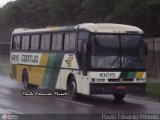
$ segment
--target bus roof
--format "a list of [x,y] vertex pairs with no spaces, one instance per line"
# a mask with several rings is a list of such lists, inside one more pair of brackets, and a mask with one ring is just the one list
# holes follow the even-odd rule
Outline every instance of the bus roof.
[[97,24],[91,23],[83,23],[85,24],[80,24],[75,26],[71,26],[55,27],[51,27],[36,29],[20,28],[15,29],[13,32],[13,34],[20,34],[31,33],[46,32],[63,31],[77,30],[78,28],[81,29],[85,29],[91,32],[98,33],[132,33],[143,34],[143,30],[140,29],[140,28],[133,26],[120,24],[106,23],[95,23]]
[[88,30],[92,32],[105,33],[134,33],[143,34],[143,32],[140,28],[133,26],[120,24],[106,23],[92,24],[94,23],[89,23],[87,24],[82,24],[78,27],[81,28],[83,28]]

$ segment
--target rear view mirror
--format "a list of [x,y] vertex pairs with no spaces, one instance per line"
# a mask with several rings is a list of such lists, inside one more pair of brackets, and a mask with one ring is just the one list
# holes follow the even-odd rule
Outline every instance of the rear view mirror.
[[82,45],[82,50],[81,59],[82,67],[83,75],[85,75],[86,77],[87,73],[87,57],[88,59],[87,54],[87,43],[84,42]]

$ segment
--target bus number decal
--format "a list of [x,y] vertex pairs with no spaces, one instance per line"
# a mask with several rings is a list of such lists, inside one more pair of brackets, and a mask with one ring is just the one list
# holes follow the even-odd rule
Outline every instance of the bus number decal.
[[13,61],[14,61],[18,62],[19,60],[19,55],[12,55],[12,57],[11,57]]
[[104,77],[115,78],[116,77],[115,73],[100,73],[100,77]]
[[21,54],[15,53],[13,54],[12,52],[11,59],[13,64],[24,64],[35,65],[39,65],[41,57],[42,57],[42,54],[35,54],[37,53],[29,54],[25,53]]

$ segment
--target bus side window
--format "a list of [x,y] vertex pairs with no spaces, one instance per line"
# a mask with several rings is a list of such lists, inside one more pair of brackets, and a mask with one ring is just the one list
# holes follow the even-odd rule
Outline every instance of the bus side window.
[[50,48],[50,34],[44,34],[46,35],[42,35],[41,38],[41,50],[49,50]]
[[89,38],[89,33],[85,31],[79,31],[78,40],[78,52],[82,51],[81,50],[81,49],[82,45],[81,47],[82,42],[87,41]]
[[52,50],[56,50],[56,48],[57,36],[58,35],[54,34],[52,36]]
[[62,50],[63,37],[64,36],[60,33],[56,34],[53,34],[52,37],[52,50]]
[[70,37],[69,50],[75,50],[76,38],[76,34],[74,33],[70,33]]
[[16,35],[18,36],[14,36],[12,44],[12,49],[15,50],[20,50],[21,37],[22,36]]
[[62,50],[62,44],[63,38],[62,34],[57,34],[57,39],[56,46],[56,50]]
[[79,34],[78,39],[88,40],[89,38],[89,33],[85,31],[79,31]]
[[25,35],[23,36],[22,37],[22,44],[21,49],[24,50],[29,50],[29,44],[30,36],[29,35]]
[[64,46],[64,50],[75,50],[76,36],[76,34],[74,33],[67,33],[66,35],[65,33]]
[[31,38],[31,50],[39,50],[39,46],[40,36],[38,35],[32,35]]
[[65,34],[64,43],[64,50],[68,50],[69,44],[69,38],[70,40],[69,34]]

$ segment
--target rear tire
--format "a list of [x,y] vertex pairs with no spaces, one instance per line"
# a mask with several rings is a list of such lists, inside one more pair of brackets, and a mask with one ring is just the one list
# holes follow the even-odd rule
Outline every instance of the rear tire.
[[126,94],[113,94],[113,95],[115,99],[115,101],[122,101],[124,99],[125,95]]
[[67,85],[67,89],[69,97],[72,99],[77,99],[78,97],[77,89],[77,85],[74,77],[71,77]]
[[28,74],[27,72],[23,72],[22,78],[22,82],[25,89],[26,90],[36,90],[38,87],[38,85],[34,85],[30,84],[29,85]]

